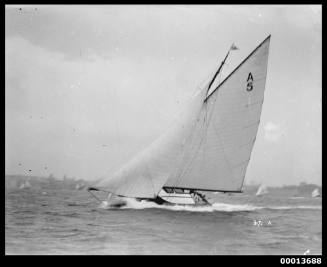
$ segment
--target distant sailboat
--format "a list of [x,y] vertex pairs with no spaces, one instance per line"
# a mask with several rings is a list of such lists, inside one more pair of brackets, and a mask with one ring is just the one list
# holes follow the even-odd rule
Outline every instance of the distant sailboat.
[[29,182],[30,181],[25,181],[19,186],[19,190],[20,189],[30,188],[31,186]]
[[21,185],[20,183],[19,189],[24,189],[25,188],[25,184],[23,182]]
[[318,188],[317,187],[314,191],[313,189],[312,196],[313,198],[320,197],[321,197],[321,195]]
[[112,176],[99,182],[96,186],[88,188],[89,192],[94,195],[91,191],[103,191],[108,192],[108,204],[110,200],[115,195],[114,205],[121,206],[125,198],[135,198],[141,200],[153,201],[159,204],[165,203],[205,205],[209,204],[204,195],[197,191],[234,192],[242,192],[243,183],[258,129],[264,97],[270,39],[269,35],[258,47],[215,88],[210,87],[220,72],[231,50],[235,50],[235,46],[231,47],[213,78],[207,85],[200,89],[189,105],[187,111],[181,115],[178,122],[165,133]]
[[75,189],[78,190],[83,190],[85,188],[85,184],[83,183],[78,183],[77,185],[76,183]]
[[265,185],[261,185],[258,189],[257,194],[256,192],[256,196],[260,196],[268,194],[268,190],[266,186]]

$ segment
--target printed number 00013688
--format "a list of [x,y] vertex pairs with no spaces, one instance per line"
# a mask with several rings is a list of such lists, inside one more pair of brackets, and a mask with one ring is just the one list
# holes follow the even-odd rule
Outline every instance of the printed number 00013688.
[[321,264],[321,258],[317,258],[303,257],[300,257],[296,258],[280,258],[280,263],[283,264]]

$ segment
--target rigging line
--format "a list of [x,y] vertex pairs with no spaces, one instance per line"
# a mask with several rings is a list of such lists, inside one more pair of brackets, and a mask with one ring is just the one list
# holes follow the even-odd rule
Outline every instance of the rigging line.
[[[215,108],[215,106],[218,96],[218,92],[215,96],[215,97],[212,104],[211,105],[212,107],[210,115],[209,113],[208,125],[209,127],[209,123],[212,119]],[[207,105],[209,105],[209,102],[206,102]]]
[[[216,103],[217,97],[216,97],[211,105],[212,107],[210,111],[209,109],[209,118],[208,115],[208,110],[209,106],[208,102],[205,101],[203,104],[205,108],[204,127],[204,131],[203,138],[205,138],[205,142],[203,146],[203,154],[201,167],[202,169],[205,161],[206,148],[208,128],[209,127],[209,123],[211,120],[214,108],[214,104]],[[215,74],[214,78],[211,81],[208,87],[206,97],[207,97],[209,91],[211,86],[216,79],[218,80],[218,83],[219,85],[222,73],[222,72],[225,62],[229,54],[230,50],[229,50],[226,56],[218,70]],[[198,152],[200,149],[199,147]]]
[[208,109],[207,111],[208,105],[204,105],[207,107],[205,107],[206,111],[204,125],[204,132],[203,136],[204,138],[204,142],[202,156],[201,169],[203,169],[203,167],[205,160],[206,157],[205,157],[207,141],[207,136],[208,122],[207,115]]
[[[202,137],[199,143],[195,153],[194,153],[192,158],[189,161],[187,165],[179,176],[176,181],[176,184],[179,184],[182,177],[190,168],[192,164],[199,152],[204,140],[206,141],[207,131],[209,124],[209,122],[211,119],[213,115],[213,111],[214,109],[212,108],[211,112],[209,115],[209,120],[207,118],[205,121],[205,127],[199,130],[199,132],[200,136],[202,132]],[[200,111],[197,117],[199,117],[201,114],[201,110],[203,109],[200,109]],[[207,112],[207,104],[204,105],[206,105],[205,108],[206,109],[205,112]],[[196,126],[200,125],[196,123]],[[217,96],[215,99],[216,102],[217,98]],[[207,116],[206,113],[205,116]],[[194,134],[195,136],[195,131]],[[184,153],[185,155],[185,150]]]
[[[170,174],[168,180],[167,178],[167,182],[171,177],[179,177],[179,172],[178,166],[182,166],[185,158],[185,153],[187,147],[186,143],[187,144],[186,140],[188,140],[194,135],[194,131],[191,131],[191,134],[187,137],[184,138],[183,143],[181,146],[180,151],[178,154],[177,158],[174,165],[173,163],[173,166],[174,168],[172,173]],[[177,179],[176,181],[178,181]]]
[[[202,145],[203,141],[207,135],[207,130],[209,125],[208,123],[208,119],[206,119],[205,122],[205,128],[199,129],[199,133],[196,132],[198,131],[192,131],[188,138],[186,139],[191,144],[185,148],[184,146],[183,154],[181,156],[181,160],[180,158],[181,163],[184,161],[187,161],[187,158],[185,158],[186,150],[191,150],[192,148],[192,144],[197,135],[202,133],[202,139],[200,141],[197,148],[196,147],[196,152],[194,153],[192,158],[190,159],[188,163],[186,162],[186,166],[178,176],[177,174],[176,184],[179,184],[181,180],[185,173],[189,170],[191,165],[198,154]],[[203,111],[203,103],[202,106],[199,111],[197,115],[197,119],[194,122],[196,128],[199,124],[197,123],[200,118],[201,114]],[[207,104],[205,104],[205,117],[207,117]],[[213,111],[212,110],[210,115],[209,113],[209,120],[211,119]],[[204,131],[205,134],[203,134]],[[187,143],[186,141],[184,142]]]
[[[116,131],[117,143],[121,142],[120,141],[119,130],[118,120],[116,115],[115,117],[115,121]],[[117,92],[116,93],[116,89],[114,86],[113,91],[114,95],[115,103],[118,103]],[[114,112],[114,114],[118,114],[119,112],[117,111],[117,112]],[[115,105],[113,105],[114,107],[113,109],[115,110]],[[117,105],[116,108],[117,109]]]
[[[184,144],[186,144],[183,148],[183,152],[180,158],[180,162],[183,167],[183,161],[184,163],[186,160],[186,167],[184,167],[185,168],[181,170],[181,174],[180,172],[177,168],[176,174],[177,178],[176,179],[176,184],[180,183],[180,181],[185,172],[188,167],[187,163],[187,157],[185,157],[186,153],[186,150],[190,150],[192,146],[192,144],[196,134],[196,131],[192,131],[188,138],[187,139],[187,143],[185,140]],[[197,126],[196,122],[195,124],[195,128]],[[191,145],[187,145],[188,142]]]
[[[209,122],[211,119],[213,115],[213,111],[214,109],[212,108],[211,112],[209,115],[209,119],[206,119],[205,121],[204,128],[200,129],[200,135],[202,132],[202,138],[192,158],[187,166],[179,177],[177,181],[180,182],[181,177],[189,170],[191,165],[198,154],[202,145],[204,140],[206,141],[207,131],[209,126]],[[205,104],[205,118],[207,115],[207,104]],[[199,114],[198,116],[202,115],[201,114],[201,109]],[[217,98],[217,96],[215,99],[216,102]],[[205,152],[205,150],[204,150],[203,155]],[[205,146],[204,148],[205,149]]]
[[190,134],[186,134],[185,139],[184,137],[183,142],[180,155],[176,161],[175,166],[174,164],[175,169],[174,172],[177,177],[179,172],[177,166],[183,164],[183,160],[185,159],[185,154],[188,147],[187,144],[188,142],[193,140],[195,135],[195,131],[193,131],[194,127],[196,127],[197,123],[196,124],[197,119],[200,115],[201,111],[201,108],[197,113],[195,118],[194,121],[191,122],[191,126],[189,125],[184,126],[187,128],[191,128]]
[[[211,105],[211,109],[209,109],[209,117],[208,114],[209,102],[204,102],[205,107],[206,111],[205,118],[205,132],[204,137],[207,137],[209,124],[212,118],[214,110],[214,106],[216,102],[217,98],[217,95],[214,99],[214,101],[210,103]],[[203,169],[203,165],[205,160],[206,147],[207,143],[207,138],[205,138],[205,143],[203,148],[203,152],[202,167]],[[218,78],[220,81],[220,78],[221,74],[218,74]]]
[[179,177],[178,177],[177,182],[179,185],[180,181],[186,172],[189,171],[189,170],[191,166],[194,161],[194,160],[198,154],[201,147],[202,143],[204,139],[203,136],[199,143],[197,148],[196,149],[195,153],[194,153],[192,158],[191,158],[186,166]]
[[[185,137],[182,142],[183,143],[178,145],[180,150],[180,152],[177,152],[178,154],[177,158],[174,165],[173,163],[173,166],[174,168],[172,172],[167,180],[167,182],[170,178],[175,176],[176,178],[178,175],[179,171],[177,167],[183,164],[183,160],[185,155],[186,145],[188,140],[191,139],[194,134],[194,131],[190,131],[190,134]],[[187,125],[186,127],[188,127]]]
[[224,148],[222,144],[222,143],[219,132],[218,131],[215,126],[214,124],[213,126],[214,132],[215,132],[217,136],[220,143],[221,147],[223,151],[223,155],[227,164],[228,168],[230,171],[233,178],[235,178],[228,159]]
[[145,170],[145,174],[148,178],[149,180],[150,178],[151,183],[153,188],[154,196],[156,196],[157,192],[156,192],[153,180],[152,180],[150,172],[148,168],[148,166],[146,163]]
[[[186,168],[182,169],[183,170],[178,170],[178,168],[176,168],[175,173],[176,179],[176,183],[179,183],[186,170],[188,169],[186,154],[186,150],[189,150],[192,145],[194,138],[196,138],[196,128],[198,124],[197,122],[199,121],[201,115],[203,104],[200,109],[198,111],[195,117],[194,121],[190,122],[192,123],[190,134],[185,137],[184,139],[182,152],[180,156],[178,161],[176,161],[176,165],[174,166],[177,166],[179,160],[179,165],[183,166],[183,162],[186,161]],[[203,90],[207,87],[205,87],[201,90]]]
[[[208,107],[207,103],[202,104],[205,106],[205,110],[204,125],[205,129],[204,133],[204,137],[208,136],[207,135],[208,123]],[[203,149],[203,152],[201,165],[201,169],[203,169],[203,167],[205,159],[205,155],[207,140],[207,138],[205,138]]]
[[[196,152],[194,153],[192,158],[190,159],[188,163],[186,163],[186,166],[182,172],[176,180],[176,183],[179,184],[181,179],[182,179],[182,177],[190,168],[190,167],[198,153],[202,144],[204,138],[202,135],[202,138],[199,143],[197,149],[196,147]],[[199,117],[201,114],[201,110],[203,109],[200,109],[200,111],[198,115]],[[198,126],[197,122],[196,124],[195,122],[195,126]],[[194,131],[194,136],[196,133],[196,131]],[[200,128],[200,132],[201,134],[201,130]],[[185,156],[185,151],[184,154]]]
[[[217,100],[218,93],[214,99],[214,101],[210,103],[211,107],[211,109],[209,109],[209,115],[207,118],[207,114],[209,106],[209,102],[205,102],[204,104],[206,107],[206,115],[205,128],[205,132],[204,137],[207,137],[208,135],[208,130],[209,124],[211,121],[214,111],[215,104]],[[205,160],[206,157],[205,157],[207,142],[207,138],[205,138],[205,143],[203,147],[203,155],[201,168],[203,169],[203,167]],[[220,77],[220,74],[217,76]]]
[[[99,198],[94,194],[93,194],[91,190],[88,190],[89,193],[97,200],[101,203],[102,203],[102,200]],[[100,191],[99,189],[98,191]]]

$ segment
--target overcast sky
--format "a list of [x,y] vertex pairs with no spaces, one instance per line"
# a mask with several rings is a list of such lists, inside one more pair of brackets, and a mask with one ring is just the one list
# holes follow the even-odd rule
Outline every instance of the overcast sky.
[[47,176],[51,173],[60,179],[63,175],[86,179],[109,176],[115,170],[147,145],[167,128],[183,105],[195,91],[217,68],[233,41],[240,49],[231,54],[223,73],[227,75],[262,41],[271,33],[271,39],[265,97],[258,134],[246,175],[246,183],[253,181],[270,185],[296,184],[303,181],[321,184],[321,130],[321,68],[322,46],[321,6],[244,6],[240,5],[220,6],[116,6],[72,6],[6,6],[5,31],[5,93],[6,111],[5,146],[6,174],[24,174]]

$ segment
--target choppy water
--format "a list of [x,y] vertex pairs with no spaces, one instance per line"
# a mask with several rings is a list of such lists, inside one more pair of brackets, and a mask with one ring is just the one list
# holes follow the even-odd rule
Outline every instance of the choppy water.
[[139,203],[131,201],[128,207],[120,209],[111,209],[101,208],[86,191],[64,190],[49,187],[45,189],[6,189],[5,218],[5,246],[6,254],[221,254],[302,254],[309,249],[309,254],[321,254],[322,240],[322,218],[321,199],[303,198],[260,197],[241,195],[211,195],[211,201],[216,202],[212,207],[177,207],[159,206],[153,203]]

